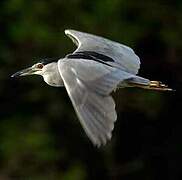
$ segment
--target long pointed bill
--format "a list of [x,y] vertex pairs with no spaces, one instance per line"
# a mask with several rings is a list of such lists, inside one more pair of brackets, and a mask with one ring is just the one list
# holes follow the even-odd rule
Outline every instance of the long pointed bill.
[[34,67],[30,67],[28,68],[27,68],[23,70],[17,72],[10,77],[16,77],[23,76],[32,75],[38,70],[33,68]]

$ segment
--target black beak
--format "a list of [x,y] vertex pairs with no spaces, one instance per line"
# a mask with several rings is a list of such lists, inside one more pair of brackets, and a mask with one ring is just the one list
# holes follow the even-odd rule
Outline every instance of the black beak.
[[16,77],[25,76],[34,74],[37,70],[36,70],[31,67],[29,68],[27,68],[23,70],[17,72],[10,77],[14,77],[12,78]]

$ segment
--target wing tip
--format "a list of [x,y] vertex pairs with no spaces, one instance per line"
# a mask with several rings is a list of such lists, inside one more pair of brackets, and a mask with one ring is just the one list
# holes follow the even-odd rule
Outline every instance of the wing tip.
[[64,32],[66,35],[70,33],[69,32],[72,30],[70,29],[65,29]]
[[64,32],[66,35],[73,34],[74,32],[78,32],[78,31],[71,29],[65,29]]
[[112,136],[112,132],[111,132],[107,134],[106,135],[104,140],[99,140],[96,142],[92,142],[95,147],[99,148],[106,145],[106,143],[107,145],[110,140],[111,140]]
[[114,128],[114,126],[111,130],[103,135],[100,134],[100,135],[96,137],[96,140],[95,138],[93,142],[93,139],[89,139],[92,141],[93,145],[97,147],[97,148],[101,148],[99,147],[104,146],[111,140],[112,136],[112,132]]
[[74,43],[78,46],[78,49],[80,47],[81,43],[78,38],[75,34],[77,31],[78,33],[78,31],[71,29],[65,29],[64,31],[65,35],[67,35],[73,42]]

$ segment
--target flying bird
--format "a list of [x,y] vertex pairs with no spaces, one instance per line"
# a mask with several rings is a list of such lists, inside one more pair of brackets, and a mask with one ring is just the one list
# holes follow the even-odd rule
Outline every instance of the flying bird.
[[72,53],[63,58],[44,59],[44,60],[37,63],[30,67],[13,74],[12,77],[31,75],[35,74],[37,75],[41,75],[46,83],[51,86],[59,87],[64,86],[66,89],[70,98],[79,120],[85,132],[94,145],[98,146],[105,145],[107,141],[111,139],[112,133],[117,116],[115,108],[115,103],[111,95],[112,91],[118,88],[133,87],[165,91],[170,91],[172,90],[165,85],[158,81],[151,81],[148,79],[136,75],[140,67],[140,59],[130,47],[108,39],[94,35],[74,30],[65,30],[65,34],[77,45],[77,49]]

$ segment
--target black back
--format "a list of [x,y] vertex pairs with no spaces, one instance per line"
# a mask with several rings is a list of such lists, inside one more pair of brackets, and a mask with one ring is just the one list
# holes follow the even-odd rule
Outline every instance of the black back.
[[60,58],[61,57],[55,57],[51,58],[44,58],[39,61],[41,63],[44,65],[46,65],[53,62],[57,62]]
[[[113,61],[115,60],[110,57],[103,54],[92,51],[79,51],[81,52],[76,52],[72,54],[68,54],[66,57],[66,58],[77,59],[81,58],[82,59],[92,60],[105,64],[111,66],[106,62],[115,62]],[[45,65],[53,62],[57,62],[60,58],[61,57],[55,57],[53,58],[45,58],[41,60],[40,59],[40,63],[44,64]]]
[[81,52],[76,52],[72,54],[69,54],[65,57],[73,59],[79,59],[79,58],[83,59],[92,60],[105,64],[111,66],[106,62],[115,62],[113,61],[115,60],[110,57],[103,54],[92,51],[79,51]]

